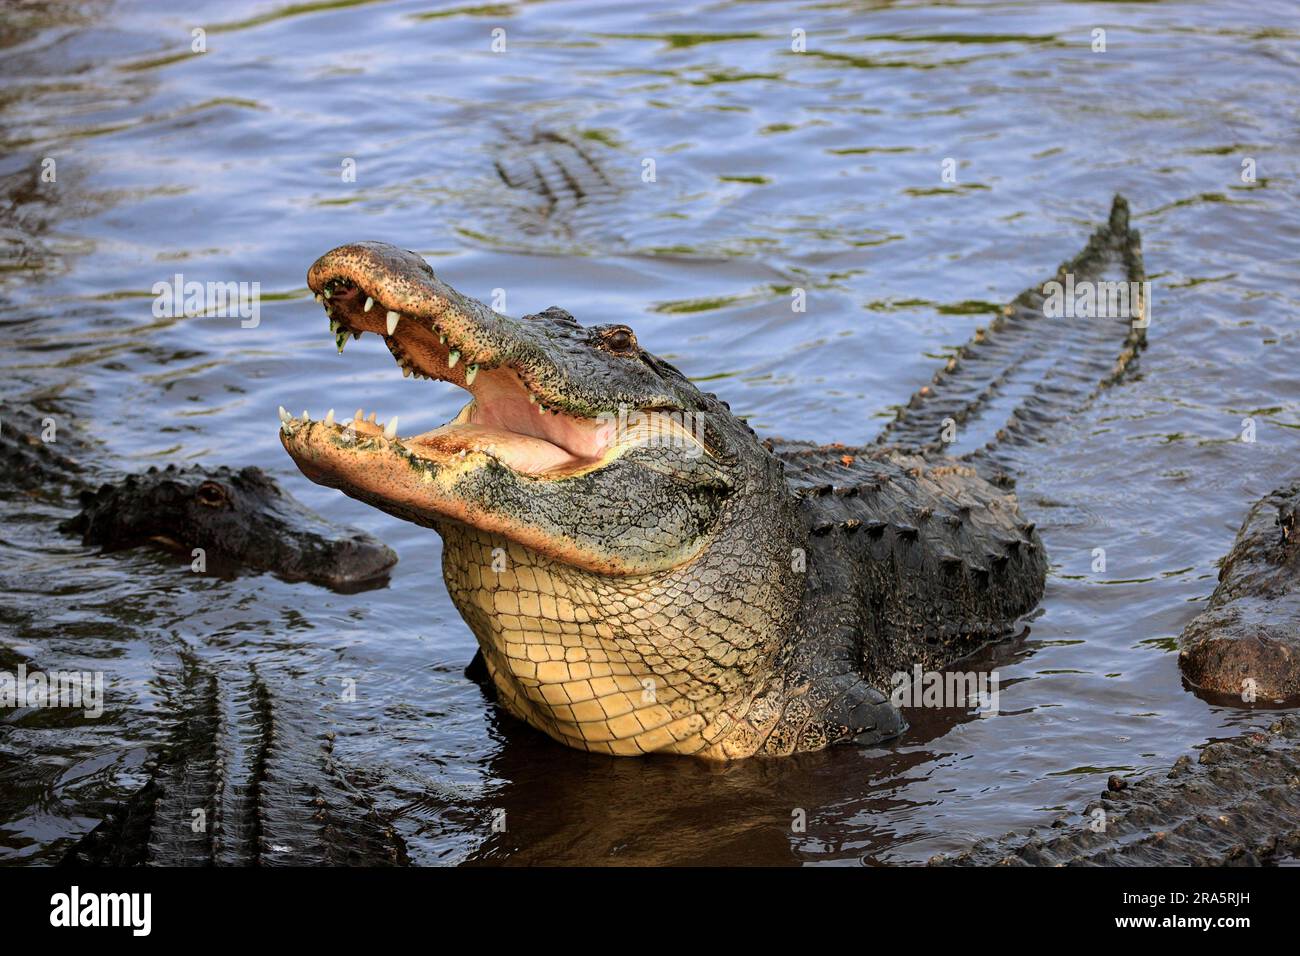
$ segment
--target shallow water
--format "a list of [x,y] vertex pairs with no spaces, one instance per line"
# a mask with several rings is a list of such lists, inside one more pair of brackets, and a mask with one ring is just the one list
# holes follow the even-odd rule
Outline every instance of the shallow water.
[[[347,2],[194,4],[185,15],[133,2],[6,6],[0,34],[2,402],[57,410],[64,426],[96,440],[106,468],[193,461],[262,465],[315,510],[379,535],[402,556],[389,588],[347,596],[263,576],[207,578],[152,550],[104,558],[50,531],[61,511],[16,501],[0,502],[0,664],[105,670],[110,708],[98,722],[40,710],[0,717],[0,861],[50,863],[97,821],[96,809],[142,782],[146,747],[160,735],[183,652],[222,669],[257,665],[289,676],[339,735],[336,751],[394,818],[415,862],[712,863],[912,862],[1080,810],[1110,776],[1163,768],[1194,745],[1267,722],[1270,711],[1207,701],[1182,686],[1173,641],[1212,590],[1217,567],[1250,503],[1295,472],[1300,424],[1296,282],[1300,257],[1296,109],[1300,32],[1291,3],[709,3],[696,8],[578,2],[470,5]],[[613,760],[569,752],[500,715],[460,673],[475,645],[442,587],[437,537],[302,479],[276,440],[276,409],[376,409],[414,432],[448,419],[462,403],[445,384],[404,382],[378,340],[353,341],[340,359],[303,279],[311,260],[339,242],[375,237],[420,251],[451,284],[482,299],[502,288],[510,315],[561,304],[584,322],[627,321],[646,345],[722,395],[764,435],[864,442],[1001,303],[1050,274],[1103,218],[1114,191],[1130,197],[1155,289],[1150,345],[1136,374],[1021,456],[1019,492],[1053,559],[1046,599],[1027,633],[968,666],[1001,673],[999,716],[917,712],[895,746],[714,767],[679,759]],[[585,145],[609,174],[609,186],[582,203],[544,201],[503,184],[493,160],[528,154],[517,142],[551,130]],[[261,324],[243,329],[238,318],[154,318],[150,288],[180,271],[187,279],[261,282]],[[808,312],[791,313],[788,287],[809,289]],[[206,28],[207,53],[190,53],[192,27]],[[808,52],[790,52],[791,30],[807,31]],[[344,678],[357,681],[357,702],[338,700]],[[56,161],[57,183],[40,181],[42,159]],[[495,27],[506,29],[507,52],[490,51]],[[1095,547],[1107,549],[1107,571],[1091,572]],[[643,159],[655,159],[657,182],[641,182]],[[941,180],[943,159],[956,159],[957,182]],[[507,833],[489,832],[497,809],[507,812]],[[807,811],[807,832],[790,831],[795,809]],[[1106,52],[1091,50],[1094,28],[1106,30]],[[1257,440],[1238,440],[1249,417]]]

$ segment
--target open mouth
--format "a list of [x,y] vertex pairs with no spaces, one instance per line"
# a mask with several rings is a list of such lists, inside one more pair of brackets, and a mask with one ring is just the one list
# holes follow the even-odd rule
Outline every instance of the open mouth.
[[[383,423],[374,412],[367,416],[359,409],[350,420],[336,420],[332,409],[322,423],[352,437],[382,437],[417,458],[444,463],[472,452],[482,452],[519,473],[540,477],[571,475],[600,466],[612,452],[615,423],[612,418],[598,419],[567,413],[563,399],[530,381],[528,371],[506,360],[482,331],[455,310],[441,310],[436,318],[411,309],[409,303],[382,300],[376,290],[364,288],[364,279],[346,274],[314,275],[308,281],[325,310],[340,353],[348,340],[368,332],[381,336],[406,377],[445,381],[465,389],[473,398],[450,423],[425,433],[398,437],[398,415]],[[305,412],[301,422],[281,410],[282,421],[300,426],[311,421]]]

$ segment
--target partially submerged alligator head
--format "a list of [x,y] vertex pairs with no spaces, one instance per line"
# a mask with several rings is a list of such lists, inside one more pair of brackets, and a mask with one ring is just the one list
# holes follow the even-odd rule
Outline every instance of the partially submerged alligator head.
[[236,470],[225,466],[206,468],[196,465],[182,470],[170,465],[161,470],[155,467],[80,493],[81,511],[60,528],[81,535],[83,543],[114,551],[150,543],[157,544],[188,557],[199,548],[209,568],[238,566],[272,572],[288,581],[306,581],[341,590],[360,588],[381,579],[397,560],[393,551],[374,537],[326,522],[285,493],[274,479],[255,466]]
[[[695,388],[678,370],[640,347],[632,330],[618,323],[585,328],[560,308],[513,320],[446,286],[417,254],[369,241],[336,248],[314,263],[307,275],[342,350],[350,335],[380,334],[406,375],[452,382],[473,398],[449,425],[399,439],[396,421],[281,416],[281,441],[305,475],[402,518],[436,529],[444,538],[444,573],[451,596],[479,642],[486,669],[506,710],[567,745],[605,753],[677,752],[717,759],[812,750],[840,741],[876,742],[901,733],[903,718],[880,691],[898,672],[942,667],[1012,630],[1041,597],[1047,562],[1034,527],[1020,516],[1015,498],[961,461],[923,450],[761,441],[722,401]],[[1145,340],[1127,324],[1093,324],[1080,348],[1078,331],[1043,319],[1042,294],[1031,289],[1000,317],[900,414],[899,433],[915,427],[922,405],[966,422],[1009,375],[972,388],[973,380],[1020,354],[1015,346],[1050,344],[1064,354],[1044,383],[1053,397],[1087,398],[1122,372]],[[1115,269],[1141,279],[1140,246],[1118,198],[1109,222],[1063,270],[1093,281]],[[1044,402],[1033,390],[998,437],[1042,427]],[[1097,353],[1122,343],[1110,379],[1088,383]]]
[[[42,440],[42,426],[21,409],[8,409],[0,426],[0,487],[25,495],[47,495],[61,502],[68,493],[77,492],[81,511],[60,525],[61,530],[80,535],[84,544],[114,551],[144,545],[160,545],[192,561],[194,549],[202,549],[207,569],[227,571],[237,567],[274,572],[288,581],[306,581],[345,591],[381,585],[398,556],[375,537],[330,523],[305,508],[259,468],[151,467],[144,474],[104,475],[87,464],[87,450],[68,427],[59,431],[57,441]],[[107,479],[95,489],[87,487],[96,473]]]

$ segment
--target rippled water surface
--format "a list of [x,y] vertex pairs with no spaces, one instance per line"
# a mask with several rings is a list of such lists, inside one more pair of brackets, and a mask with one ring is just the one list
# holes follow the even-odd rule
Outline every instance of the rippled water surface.
[[[1202,604],[1248,504],[1294,473],[1300,439],[1297,314],[1300,28],[1293,3],[753,3],[669,4],[380,2],[141,4],[7,3],[0,28],[0,318],[3,403],[58,412],[111,470],[196,461],[266,467],[311,508],[379,535],[402,557],[388,588],[347,596],[266,576],[202,577],[155,550],[104,557],[51,530],[62,511],[13,499],[0,503],[0,665],[101,669],[110,677],[109,710],[99,722],[31,710],[0,717],[0,860],[50,863],[145,777],[141,764],[164,724],[183,654],[223,669],[256,665],[284,674],[339,735],[335,750],[393,818],[415,862],[714,863],[911,862],[1080,810],[1107,778],[1165,767],[1194,745],[1267,721],[1269,713],[1203,700],[1181,684],[1173,640]],[[722,395],[763,434],[863,443],[998,306],[1075,253],[1118,191],[1131,199],[1154,286],[1154,320],[1139,372],[1021,456],[1019,492],[1053,559],[1043,611],[1022,637],[994,648],[975,667],[997,666],[1004,684],[997,718],[912,713],[912,729],[893,746],[715,767],[680,759],[610,760],[567,751],[499,714],[461,671],[475,645],[442,586],[438,537],[302,479],[279,446],[275,408],[401,411],[404,431],[434,427],[462,404],[448,385],[404,381],[374,336],[338,355],[303,277],[315,256],[341,242],[373,237],[420,251],[449,283],[483,299],[502,289],[511,315],[561,304],[585,322],[627,321],[643,343]],[[155,318],[151,287],[179,272],[188,279],[261,282],[261,325],[219,317]],[[582,201],[507,186],[500,170],[555,149],[553,136],[581,146],[607,180]],[[808,289],[808,311],[791,312],[789,287]],[[337,700],[345,677],[358,681],[356,703]],[[490,833],[492,810],[507,810],[508,832]],[[192,28],[206,29],[207,53],[191,53]],[[794,808],[807,811],[807,832],[790,832]],[[1107,571],[1091,571],[1095,547],[1107,549]],[[806,31],[807,52],[791,52],[792,30]],[[41,181],[44,159],[56,161],[57,182]],[[1258,440],[1238,440],[1248,417]]]

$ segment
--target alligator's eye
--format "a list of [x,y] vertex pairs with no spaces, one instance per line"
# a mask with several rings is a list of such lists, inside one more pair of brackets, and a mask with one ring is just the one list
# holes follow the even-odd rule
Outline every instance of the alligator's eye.
[[637,344],[635,336],[631,329],[625,326],[613,326],[601,331],[600,336],[602,345],[609,350],[616,353],[634,353],[637,349]]
[[209,507],[223,507],[227,505],[229,500],[226,490],[216,482],[209,481],[204,483],[196,490],[196,498],[199,503]]

